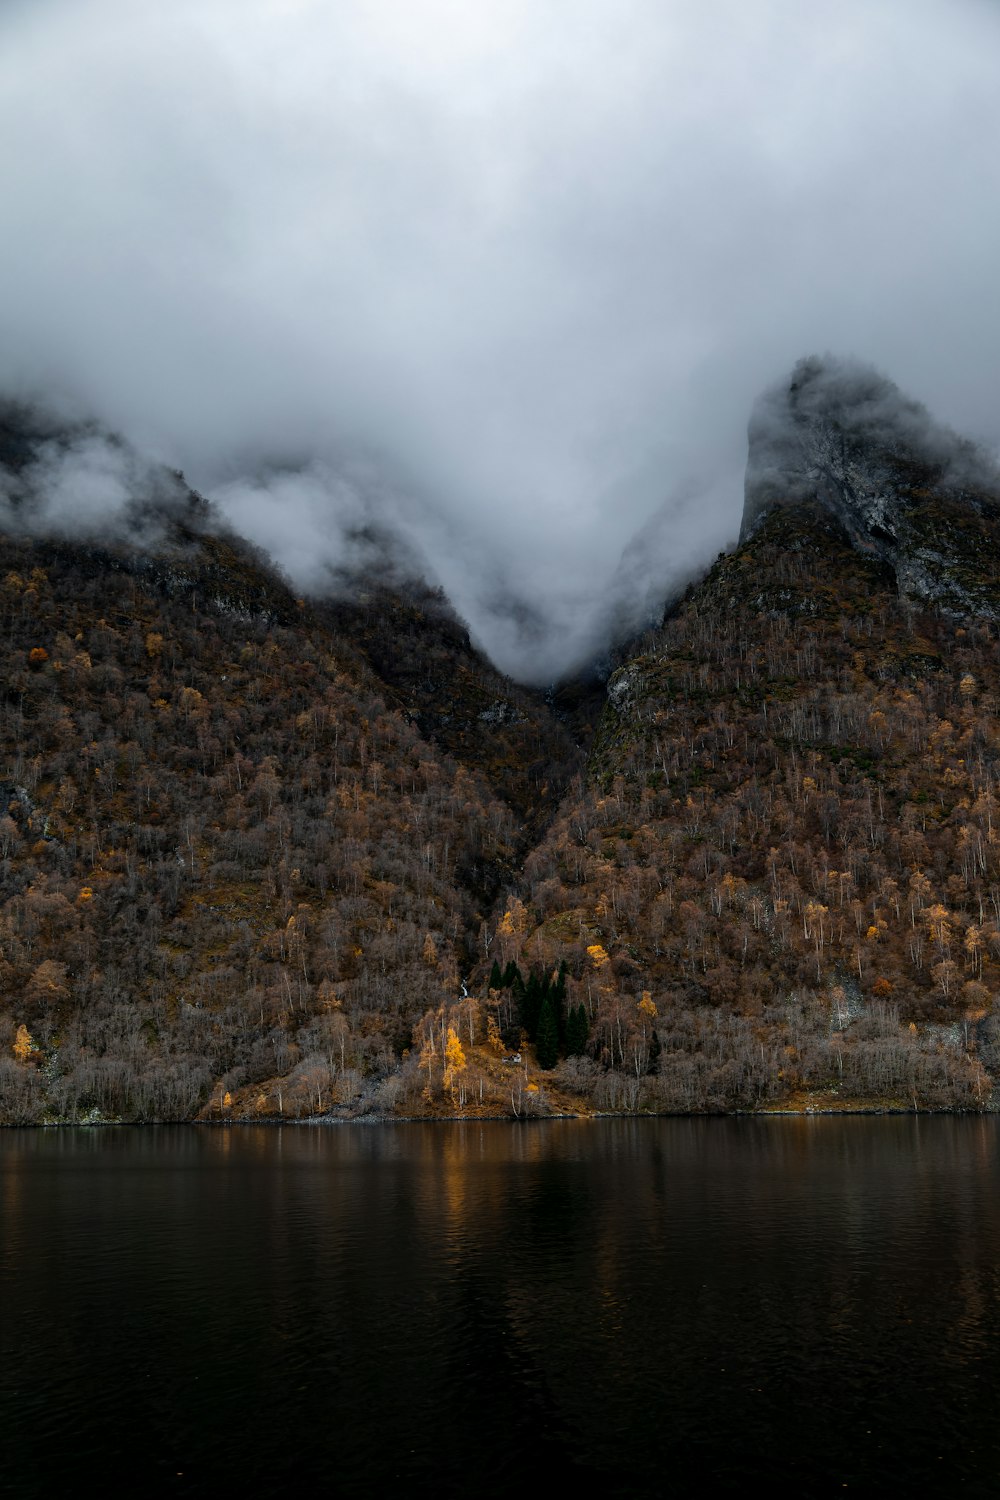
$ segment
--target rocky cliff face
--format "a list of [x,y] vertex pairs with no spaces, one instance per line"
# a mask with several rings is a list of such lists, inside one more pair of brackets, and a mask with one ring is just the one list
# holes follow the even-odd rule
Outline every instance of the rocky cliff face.
[[893,569],[901,597],[933,603],[951,614],[1000,619],[1000,599],[995,566],[1000,530],[1000,475],[984,453],[932,419],[923,406],[904,395],[894,384],[867,367],[831,359],[801,360],[789,380],[762,395],[751,417],[741,542],[749,541],[773,506],[816,501],[836,518],[859,553],[879,559]]

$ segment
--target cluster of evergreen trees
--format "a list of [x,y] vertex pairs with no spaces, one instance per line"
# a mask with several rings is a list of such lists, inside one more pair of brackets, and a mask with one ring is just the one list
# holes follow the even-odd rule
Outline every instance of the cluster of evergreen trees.
[[539,1067],[546,1070],[553,1068],[561,1056],[580,1055],[585,1051],[589,1035],[589,1023],[584,1005],[566,1007],[567,967],[565,961],[549,975],[532,969],[526,980],[513,960],[502,970],[495,960],[489,978],[489,990],[509,989],[517,1006],[520,1027],[534,1046]]

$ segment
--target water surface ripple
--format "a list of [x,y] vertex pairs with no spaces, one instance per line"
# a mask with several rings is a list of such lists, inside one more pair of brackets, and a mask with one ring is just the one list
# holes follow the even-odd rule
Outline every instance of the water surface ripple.
[[109,1493],[282,1495],[301,1481],[332,1495],[385,1484],[442,1495],[510,1496],[524,1486],[595,1479],[607,1496],[734,1494],[765,1482],[795,1496],[922,1494],[994,1496],[1000,1491],[1000,1121],[904,1117],[887,1119],[675,1120],[221,1129],[189,1127],[0,1132],[0,1493],[28,1497],[99,1485]]

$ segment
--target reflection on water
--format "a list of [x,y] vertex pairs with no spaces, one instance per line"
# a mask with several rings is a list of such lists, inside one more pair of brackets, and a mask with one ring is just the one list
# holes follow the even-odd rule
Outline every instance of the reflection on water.
[[431,1482],[439,1494],[510,1494],[514,1487],[592,1476],[609,1495],[735,1493],[757,1478],[799,1495],[866,1493],[996,1494],[1000,1452],[996,1419],[1000,1378],[1000,1204],[997,1197],[998,1124],[991,1119],[666,1120],[316,1128],[0,1131],[0,1493],[52,1494],[85,1480],[144,1493],[278,1493],[305,1479],[346,1495],[360,1484]]

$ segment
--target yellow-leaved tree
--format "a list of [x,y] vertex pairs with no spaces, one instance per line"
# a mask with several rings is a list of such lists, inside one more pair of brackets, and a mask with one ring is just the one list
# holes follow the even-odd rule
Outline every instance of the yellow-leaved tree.
[[[447,1030],[445,1053],[444,1086],[454,1095],[456,1085],[459,1081],[459,1076],[466,1068],[466,1057],[456,1030],[450,1025]],[[464,1104],[464,1089],[460,1102]]]
[[22,1024],[18,1027],[13,1046],[14,1055],[19,1062],[25,1062],[30,1056],[34,1048],[33,1040],[26,1026]]

